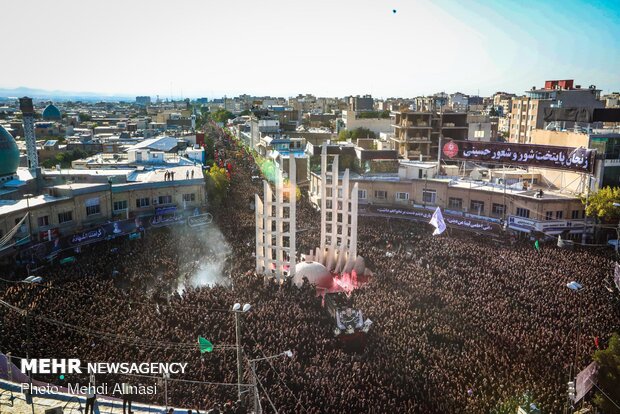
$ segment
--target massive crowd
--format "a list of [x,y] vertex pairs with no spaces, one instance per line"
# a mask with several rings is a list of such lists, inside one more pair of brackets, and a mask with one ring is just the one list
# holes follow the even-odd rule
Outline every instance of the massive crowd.
[[[608,252],[578,249],[571,251],[543,245],[539,253],[529,244],[508,245],[468,234],[431,235],[428,225],[377,218],[361,218],[358,231],[359,251],[375,274],[370,283],[352,293],[352,303],[374,322],[362,352],[346,352],[332,333],[333,324],[312,287],[279,287],[254,275],[254,216],[248,196],[263,191],[250,177],[258,173],[249,154],[222,134],[216,142],[219,157],[232,165],[230,191],[222,208],[212,213],[232,252],[223,258],[221,246],[205,243],[204,230],[176,228],[154,230],[141,240],[104,242],[84,248],[74,264],[49,266],[42,273],[47,282],[39,285],[0,282],[0,299],[30,312],[30,335],[26,334],[27,317],[0,306],[0,351],[40,357],[76,357],[89,362],[188,362],[188,372],[182,379],[218,383],[236,383],[235,324],[229,307],[236,302],[253,304],[253,310],[241,318],[244,353],[249,358],[261,358],[292,349],[294,355],[257,363],[261,406],[270,413],[271,400],[280,413],[488,413],[504,401],[529,391],[544,413],[562,412],[569,371],[577,353],[577,369],[587,366],[597,338],[600,345],[620,326],[619,295],[608,291],[604,282],[612,272],[612,259]],[[180,381],[174,375],[168,383],[168,399],[175,405],[203,411],[218,404],[229,412],[245,412],[231,407],[237,399],[237,387]],[[177,287],[195,268],[196,260],[224,260],[223,273],[232,280],[232,286]],[[304,252],[319,244],[318,215],[303,196],[298,208],[298,228],[311,229],[298,234],[298,250]],[[161,379],[103,374],[97,381],[159,384],[159,392],[153,396],[138,396],[133,400],[164,404]],[[195,344],[198,334],[215,343],[214,352],[201,354]],[[65,378],[38,376],[58,384],[86,379],[71,374]],[[579,293],[569,290],[565,283],[577,279],[585,286]],[[247,364],[244,383],[252,381]],[[580,323],[579,348],[576,352],[578,319]]]

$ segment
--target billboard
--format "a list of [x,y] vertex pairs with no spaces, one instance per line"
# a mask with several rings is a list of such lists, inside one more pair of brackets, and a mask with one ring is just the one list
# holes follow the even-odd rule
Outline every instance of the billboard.
[[443,145],[440,157],[445,160],[459,160],[519,166],[559,169],[591,174],[594,170],[595,156],[595,150],[583,148],[551,146],[541,145],[492,142],[462,141],[452,140]]

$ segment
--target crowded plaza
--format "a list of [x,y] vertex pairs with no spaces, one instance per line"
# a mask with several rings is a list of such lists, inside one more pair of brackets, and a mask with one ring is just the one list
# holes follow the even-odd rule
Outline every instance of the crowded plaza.
[[[0,299],[13,307],[0,307],[0,351],[20,357],[78,358],[83,361],[114,362],[188,362],[188,372],[167,381],[167,395],[135,396],[134,401],[205,412],[217,406],[222,413],[251,412],[252,398],[238,402],[235,320],[230,310],[233,303],[250,303],[253,309],[242,316],[243,384],[253,384],[253,374],[247,361],[292,351],[292,356],[270,359],[256,364],[259,400],[264,412],[295,413],[491,413],[503,402],[528,393],[544,413],[559,413],[566,407],[566,383],[570,373],[588,366],[596,348],[604,347],[612,333],[620,329],[619,295],[605,285],[613,271],[613,251],[600,248],[561,249],[552,243],[535,248],[530,240],[513,242],[451,229],[436,237],[430,225],[413,221],[359,216],[358,251],[374,274],[368,283],[350,293],[351,303],[373,321],[373,329],[367,334],[362,349],[347,350],[333,334],[331,320],[312,285],[278,284],[254,272],[255,216],[249,203],[254,193],[261,194],[263,184],[251,178],[259,173],[252,154],[222,129],[215,134],[216,161],[229,173],[229,184],[222,204],[210,210],[214,223],[202,228],[168,227],[149,229],[140,240],[115,239],[84,246],[71,264],[50,263],[37,271],[45,280],[38,284],[19,283],[27,275],[25,268],[12,266],[1,270]],[[305,252],[320,244],[320,216],[302,192],[297,208],[298,251]],[[161,384],[160,378],[105,373],[97,382]],[[194,283],[193,276],[205,264],[217,270],[216,283]],[[37,375],[36,379],[61,385],[87,379],[76,376]],[[201,353],[195,340],[199,335],[214,343],[213,353]],[[584,287],[579,293],[568,289],[565,284],[577,278]]]

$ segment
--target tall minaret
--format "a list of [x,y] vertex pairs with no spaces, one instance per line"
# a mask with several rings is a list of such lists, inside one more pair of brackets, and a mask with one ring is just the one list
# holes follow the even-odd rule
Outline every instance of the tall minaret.
[[35,176],[38,165],[38,157],[36,145],[36,140],[34,128],[34,111],[32,99],[28,97],[19,98],[20,104],[20,109],[22,113],[23,125],[27,151],[28,167]]

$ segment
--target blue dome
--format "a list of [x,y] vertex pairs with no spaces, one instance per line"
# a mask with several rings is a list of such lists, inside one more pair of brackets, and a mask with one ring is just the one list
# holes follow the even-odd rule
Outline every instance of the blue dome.
[[55,105],[51,104],[44,109],[42,116],[44,120],[61,120],[61,112]]
[[11,175],[15,173],[19,164],[20,158],[20,153],[17,145],[13,137],[5,128],[0,125],[0,177],[2,176]]

